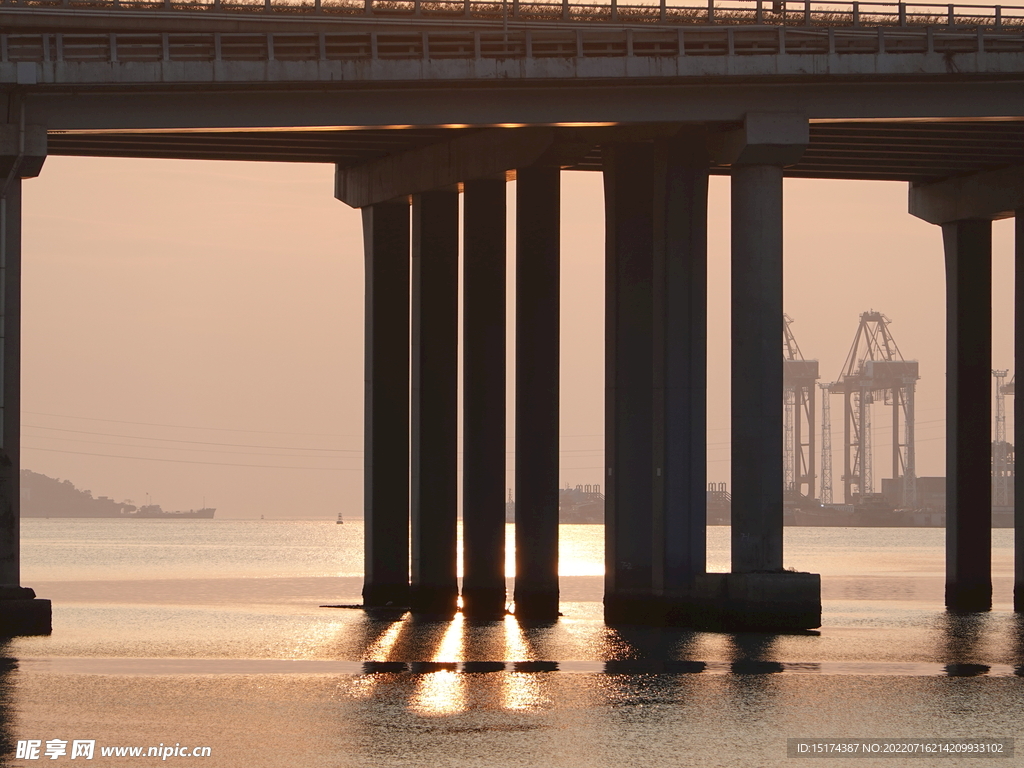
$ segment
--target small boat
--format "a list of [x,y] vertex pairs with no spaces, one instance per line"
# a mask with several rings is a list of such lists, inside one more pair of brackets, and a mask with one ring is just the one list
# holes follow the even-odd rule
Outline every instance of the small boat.
[[344,523],[343,518],[341,511],[340,513],[339,511],[336,523],[340,525]]

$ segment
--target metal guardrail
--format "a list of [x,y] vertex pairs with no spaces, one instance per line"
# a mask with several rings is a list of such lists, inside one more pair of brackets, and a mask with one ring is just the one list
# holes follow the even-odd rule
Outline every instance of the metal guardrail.
[[410,32],[361,31],[306,33],[33,33],[0,35],[0,62],[74,63],[141,62],[309,61],[580,58],[641,56],[652,57],[811,54],[937,53],[947,55],[981,52],[1024,53],[1024,33],[1016,31],[905,29],[823,29],[722,26],[666,29],[632,29],[588,28],[572,30],[511,29],[507,31],[458,30]]
[[247,14],[281,17],[317,17],[326,18],[367,17],[384,20],[465,19],[492,22],[591,22],[624,25],[760,25],[816,27],[869,27],[1024,28],[1024,6],[922,3],[852,2],[820,2],[816,0],[707,0],[705,4],[691,5],[659,0],[646,4],[625,4],[612,0],[603,3],[533,0],[0,0],[0,10],[39,11],[69,10],[79,12],[169,12],[195,14]]

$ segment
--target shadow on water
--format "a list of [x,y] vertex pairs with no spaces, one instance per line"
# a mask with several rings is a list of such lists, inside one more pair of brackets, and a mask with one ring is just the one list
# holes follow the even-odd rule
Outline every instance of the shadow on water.
[[17,659],[10,657],[10,643],[5,641],[0,641],[0,766],[12,765],[16,750],[16,741],[14,731],[15,710],[14,695],[14,677],[17,670]]
[[1024,613],[1014,613],[1011,617],[1011,655],[1015,673],[1019,676],[1024,677]]
[[697,673],[707,668],[704,662],[691,660],[696,647],[697,633],[686,629],[665,627],[622,626],[607,628],[603,639],[604,647],[599,651],[605,659],[605,673],[613,674]]
[[774,647],[779,635],[766,633],[736,633],[729,638],[732,651],[731,671],[738,675],[752,675],[778,673],[784,671],[784,665],[774,659]]
[[[674,699],[689,673],[702,673],[706,667],[704,662],[691,660],[696,647],[697,633],[680,628],[633,626],[605,627],[599,652],[606,660],[603,667],[608,680],[601,687],[608,703],[627,712],[634,712],[634,707],[649,707]],[[658,708],[643,710],[646,718],[659,719]]]
[[950,677],[970,677],[987,674],[990,670],[990,665],[980,663],[986,632],[991,623],[991,613],[983,613],[946,611],[939,619],[941,638],[941,657],[945,662],[945,672]]
[[731,653],[730,672],[726,689],[732,695],[734,711],[749,717],[766,712],[770,709],[777,693],[777,673],[784,672],[785,666],[777,660],[776,643],[780,635],[769,633],[742,632],[733,634],[728,638]]

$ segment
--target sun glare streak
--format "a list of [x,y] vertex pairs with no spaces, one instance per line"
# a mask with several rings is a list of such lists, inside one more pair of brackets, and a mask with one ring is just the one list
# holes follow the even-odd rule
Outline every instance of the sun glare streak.
[[[534,709],[541,705],[544,699],[540,692],[540,681],[535,673],[511,671],[503,675],[503,683],[501,692],[502,708],[512,710],[525,710]],[[535,660],[521,626],[512,615],[504,618],[505,640],[505,660],[510,662]]]
[[[466,677],[453,669],[444,669],[426,673],[421,677],[410,707],[419,714],[430,716],[451,715],[465,710],[467,705]],[[436,663],[452,663],[461,661],[465,627],[462,614],[458,613],[448,626],[431,660]]]
[[395,621],[382,633],[373,642],[367,649],[365,655],[365,660],[379,662],[390,661],[390,655],[403,631],[406,626],[406,621]]
[[[392,653],[400,638],[406,630],[408,625],[407,621],[395,621],[376,638],[367,648],[364,654],[364,661],[371,662],[382,662],[391,661]],[[358,676],[349,688],[348,695],[353,698],[369,698],[373,696],[381,682],[381,676],[377,674]]]

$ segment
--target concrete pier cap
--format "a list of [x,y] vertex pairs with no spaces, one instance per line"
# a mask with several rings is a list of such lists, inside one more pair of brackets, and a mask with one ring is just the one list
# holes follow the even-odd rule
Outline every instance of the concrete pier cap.
[[47,132],[45,126],[35,125],[26,125],[23,130],[19,124],[0,123],[0,179],[6,178],[17,162],[17,177],[22,178],[35,178],[40,174],[47,152]]
[[910,214],[936,225],[965,220],[997,220],[1013,217],[1015,210],[1024,208],[1024,166],[1017,165],[987,172],[922,184],[910,184],[908,208]]
[[729,165],[767,165],[786,166],[796,164],[803,155],[809,142],[809,122],[805,115],[795,113],[753,112],[745,114],[743,127],[722,133],[713,139],[711,152],[717,162]]

